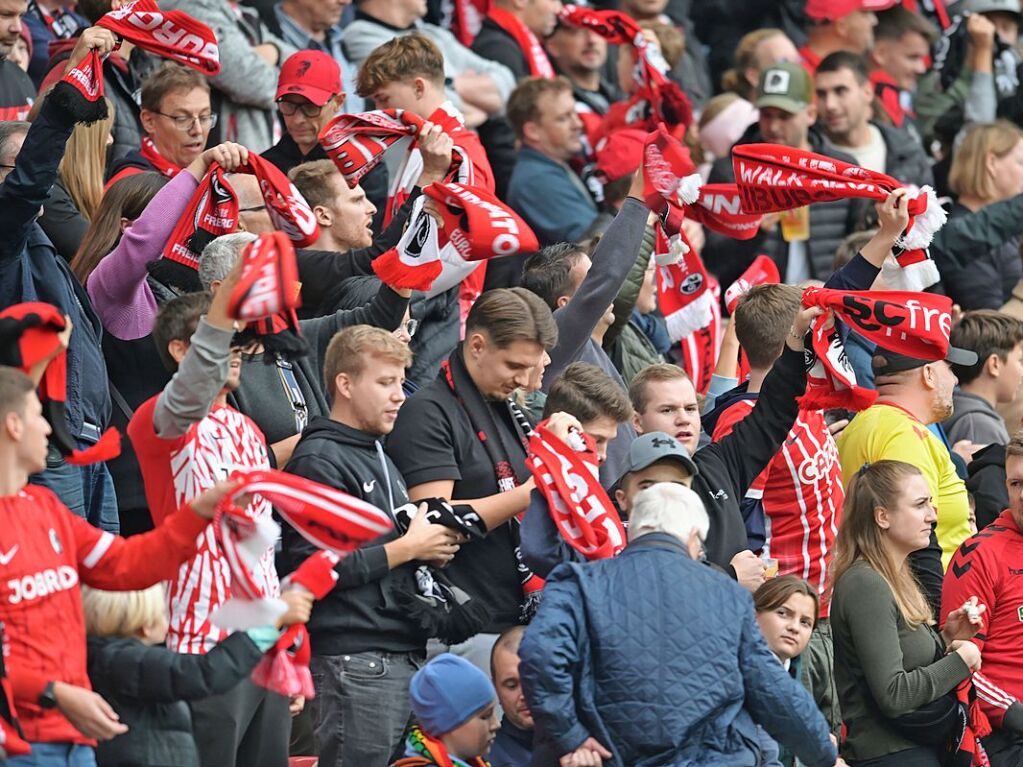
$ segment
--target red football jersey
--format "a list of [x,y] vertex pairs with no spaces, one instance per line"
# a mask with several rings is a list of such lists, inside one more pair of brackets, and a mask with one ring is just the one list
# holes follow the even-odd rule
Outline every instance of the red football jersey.
[[189,509],[169,516],[161,529],[126,540],[95,528],[69,511],[49,489],[29,484],[17,494],[0,498],[0,616],[9,645],[8,666],[22,728],[28,741],[95,743],[77,731],[59,711],[42,709],[35,703],[47,681],[59,681],[90,689],[86,668],[85,628],[79,583],[109,590],[138,590],[173,576],[179,564],[194,552],[196,538],[209,524]]
[[987,607],[981,631],[973,640],[982,651],[982,675],[974,674],[975,686],[985,712],[994,727],[999,728],[1006,710],[1012,702],[1023,697],[1023,536],[1010,511],[1006,510],[990,525],[962,543],[952,558],[945,575],[942,595],[941,624],[950,612],[962,606],[970,597],[975,596]]
[[[137,410],[128,427],[128,433],[135,448],[145,483],[146,495],[154,522],[159,526],[169,511],[238,470],[270,469],[264,435],[249,418],[231,407],[215,405],[207,416],[192,426],[184,436],[164,440],[154,433],[153,414],[158,395],[146,402]],[[230,597],[230,574],[227,562],[216,542],[212,527],[208,527],[197,542],[197,554],[182,566],[168,586],[169,618],[168,647],[178,652],[203,654],[228,636],[229,632],[213,625],[210,615]],[[263,554],[259,576],[272,597],[279,592],[272,545]],[[269,517],[272,512],[270,504],[257,494],[251,507],[257,516]]]
[[[824,598],[834,540],[839,526],[844,496],[837,447],[825,423],[822,411],[800,411],[780,450],[751,486],[745,497],[761,499],[765,513],[766,533],[765,555],[778,560],[780,575],[795,575],[811,583],[821,596],[821,617],[828,617],[830,604]],[[752,412],[756,400],[741,400],[720,414],[713,436],[715,442],[732,432],[735,424]]]

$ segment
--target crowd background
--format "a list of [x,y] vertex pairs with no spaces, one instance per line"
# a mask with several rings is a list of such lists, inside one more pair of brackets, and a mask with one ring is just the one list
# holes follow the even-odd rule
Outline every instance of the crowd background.
[[[1013,767],[1023,764],[1023,323],[1023,16],[1019,0],[600,0],[577,6],[539,0],[0,0],[0,618],[3,642],[0,763],[171,767],[643,765]],[[389,532],[348,539],[340,561],[319,557],[343,515],[303,522],[263,491],[243,494],[240,529],[224,522],[247,477],[277,470],[303,503],[329,505],[317,488],[340,490],[350,518],[380,510]],[[784,197],[788,175],[746,172],[752,157],[889,184],[871,197],[849,191],[757,208],[752,201]],[[944,221],[922,249],[906,244],[934,216]],[[263,300],[276,308],[248,317],[244,308]]]

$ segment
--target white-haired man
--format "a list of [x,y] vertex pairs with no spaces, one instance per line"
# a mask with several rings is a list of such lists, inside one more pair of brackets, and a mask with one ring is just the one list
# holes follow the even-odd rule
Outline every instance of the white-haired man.
[[659,763],[680,764],[694,759],[732,764],[757,764],[756,722],[811,767],[831,767],[838,757],[826,723],[807,692],[775,660],[758,630],[750,595],[731,579],[698,562],[710,522],[700,499],[689,487],[661,482],[637,494],[630,515],[629,545],[620,557],[583,564],[560,564],[547,579],[543,601],[520,646],[520,674],[536,730],[534,753],[563,763],[626,766],[658,758]]

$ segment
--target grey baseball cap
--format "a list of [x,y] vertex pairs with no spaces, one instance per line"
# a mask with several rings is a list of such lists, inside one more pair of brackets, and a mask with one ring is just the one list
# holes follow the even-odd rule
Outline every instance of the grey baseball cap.
[[1021,15],[1021,5],[1020,0],[962,0],[953,11],[955,13],[989,13],[1002,12],[1014,14],[1018,16]]
[[[879,347],[875,351],[872,360],[872,368],[875,376],[882,376],[919,368],[931,363],[934,360],[926,360],[913,357]],[[949,346],[944,360],[951,364],[968,367],[977,363],[978,357],[975,351]]]
[[689,452],[680,442],[673,437],[663,432],[649,432],[638,437],[631,443],[623,476],[629,473],[645,469],[657,462],[663,460],[674,460],[681,464],[688,473],[693,476],[699,475],[698,469]]

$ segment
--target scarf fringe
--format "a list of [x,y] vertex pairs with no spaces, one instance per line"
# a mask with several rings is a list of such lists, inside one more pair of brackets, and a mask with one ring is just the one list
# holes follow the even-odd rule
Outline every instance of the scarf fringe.
[[713,320],[713,312],[712,303],[716,300],[712,291],[708,290],[687,305],[665,317],[666,326],[671,340],[675,342],[685,338],[710,324]]
[[699,200],[701,189],[703,182],[702,176],[698,173],[694,173],[680,179],[677,192],[681,202],[687,205],[691,205],[695,203]]
[[902,291],[921,292],[941,281],[941,276],[935,263],[931,258],[926,259],[905,265],[893,266],[887,261],[882,265],[881,276],[889,289]]
[[922,196],[927,200],[925,210],[914,217],[907,231],[901,235],[896,244],[907,250],[917,250],[929,247],[935,234],[943,227],[947,220],[947,213],[941,206],[933,189],[928,186],[922,186],[916,199]]

